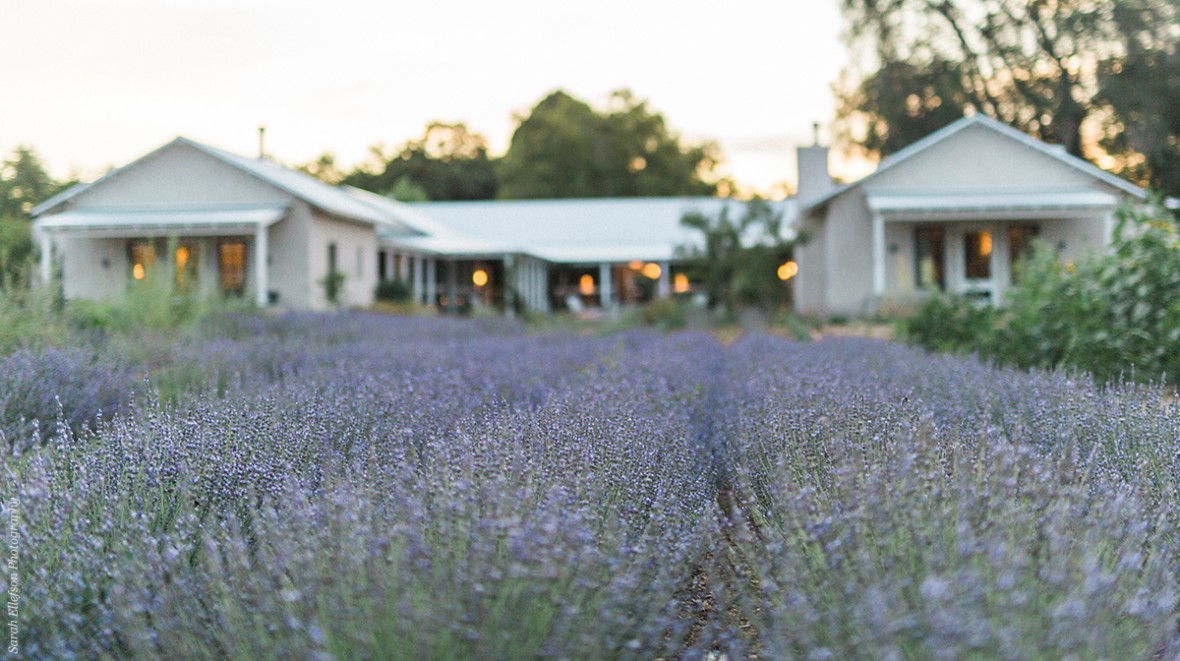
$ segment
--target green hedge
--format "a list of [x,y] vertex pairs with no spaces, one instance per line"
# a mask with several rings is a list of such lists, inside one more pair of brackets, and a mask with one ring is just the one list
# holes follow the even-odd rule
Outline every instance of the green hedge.
[[1144,381],[1158,381],[1163,375],[1175,384],[1180,376],[1180,229],[1168,212],[1157,206],[1120,212],[1110,252],[1086,256],[1075,263],[1063,263],[1052,249],[1041,241],[1034,244],[1032,254],[1019,265],[1020,282],[1009,289],[1003,308],[982,307],[961,297],[941,296],[931,300],[913,317],[903,322],[902,335],[915,344],[937,351],[975,352],[1004,364],[1044,368],[1070,367],[1086,371],[1105,381],[1123,376]]

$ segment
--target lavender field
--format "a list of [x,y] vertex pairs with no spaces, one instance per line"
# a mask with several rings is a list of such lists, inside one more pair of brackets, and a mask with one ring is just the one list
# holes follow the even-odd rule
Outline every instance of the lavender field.
[[356,314],[222,318],[216,329],[136,350],[85,337],[75,347],[21,350],[0,358],[0,428],[4,436],[2,498],[7,516],[19,521],[19,652],[32,658],[306,659],[757,658],[777,659],[1174,658],[1180,651],[1176,610],[1180,563],[1180,409],[1162,390],[1137,385],[1097,386],[1081,375],[1002,371],[968,359],[933,356],[901,345],[849,338],[802,344],[769,335],[747,335],[724,347],[709,334],[630,331],[599,338],[570,332],[535,333],[510,323]]

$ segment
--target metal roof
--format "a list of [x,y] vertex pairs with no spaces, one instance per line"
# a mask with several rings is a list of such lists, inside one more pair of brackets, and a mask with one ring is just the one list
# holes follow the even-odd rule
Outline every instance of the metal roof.
[[[573,263],[619,262],[634,260],[657,261],[675,258],[678,246],[701,246],[701,233],[682,226],[681,219],[691,211],[714,216],[727,206],[736,219],[744,210],[745,202],[723,198],[616,198],[537,200],[510,200],[475,202],[432,202],[401,205],[398,212],[413,215],[401,218],[407,225],[416,226],[429,237],[384,236],[388,241],[408,248],[429,247],[429,251],[442,254],[473,253],[477,247],[489,254],[519,253],[532,255],[552,262]],[[793,237],[794,201],[771,202],[784,216],[783,226],[785,238]]]
[[72,210],[38,219],[38,226],[42,231],[137,236],[159,233],[198,233],[203,230],[223,232],[238,230],[251,232],[261,226],[269,226],[283,217],[288,211],[287,205],[245,206],[205,205],[120,208],[92,208]]
[[129,164],[111,171],[92,183],[76,185],[36,206],[31,213],[36,217],[54,209],[84,192],[118,176],[177,144],[186,145],[250,175],[322,211],[341,218],[375,225],[381,228],[396,228],[396,220],[364,203],[344,189],[324,183],[305,173],[285,167],[268,159],[250,158],[241,156],[212,147],[184,137],[177,137],[172,141]]
[[886,214],[961,212],[1040,211],[1072,211],[1115,208],[1119,201],[1116,195],[1095,190],[1094,189],[1032,189],[1021,191],[948,191],[930,192],[878,191],[867,193],[866,198],[870,209]]
[[1146,199],[1146,192],[1124,179],[1105,171],[1082,159],[1069,154],[1059,146],[1046,143],[985,115],[978,113],[969,117],[962,118],[883,159],[875,171],[857,181],[837,187],[816,200],[808,204],[806,211],[819,208],[844,193],[901,164],[934,145],[972,126],[983,126],[1105,183],[1138,199]]

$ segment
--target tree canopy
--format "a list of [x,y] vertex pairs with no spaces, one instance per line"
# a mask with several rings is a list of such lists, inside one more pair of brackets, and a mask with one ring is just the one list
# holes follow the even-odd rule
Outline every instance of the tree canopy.
[[492,160],[489,156],[486,137],[469,130],[464,123],[431,122],[420,138],[408,141],[400,148],[387,156],[379,146],[372,149],[374,163],[370,167],[361,166],[342,178],[343,183],[383,194],[392,194],[396,188],[406,192],[411,184],[429,200],[484,200],[496,197],[498,183]]
[[714,170],[719,158],[714,144],[689,145],[668,126],[665,117],[625,89],[611,94],[609,106],[602,112],[560,90],[548,94],[525,115],[520,117],[508,151],[500,163],[501,198],[622,197],[688,195],[713,195],[724,182],[719,182]]
[[1046,141],[1063,145],[1073,155],[1094,159],[1142,185],[1150,185],[1175,195],[1180,189],[1180,0],[1031,0],[841,0],[847,23],[846,37],[855,62],[840,85],[839,128],[844,137],[874,156],[885,156],[971,111],[982,112]]
[[771,309],[787,301],[790,289],[785,282],[795,275],[787,266],[796,239],[783,239],[783,214],[765,200],[755,198],[747,203],[740,218],[732,218],[728,204],[713,216],[695,211],[688,213],[681,219],[682,226],[701,232],[703,241],[701,246],[681,246],[678,251],[688,262],[693,279],[703,286],[710,309],[722,308],[731,314],[744,305]]
[[25,146],[17,146],[9,158],[0,163],[0,217],[14,219],[19,218],[28,219],[34,206],[50,197],[74,182],[57,182],[47,172],[39,156],[33,148]]

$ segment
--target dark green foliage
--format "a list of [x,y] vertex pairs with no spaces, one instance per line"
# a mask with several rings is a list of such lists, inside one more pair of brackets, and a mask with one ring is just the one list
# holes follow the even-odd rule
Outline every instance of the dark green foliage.
[[360,167],[341,177],[340,182],[384,195],[390,195],[403,201],[485,200],[495,198],[499,186],[494,167],[495,163],[488,155],[487,141],[484,136],[470,132],[463,123],[450,124],[434,122],[427,126],[421,139],[408,141],[398,150],[386,156],[380,146],[372,148],[375,164]]
[[1158,380],[1164,373],[1174,383],[1180,375],[1180,231],[1164,211],[1158,210],[1153,213],[1123,212],[1110,255],[1090,255],[1074,264],[1062,264],[1051,248],[1043,243],[1035,245],[1032,255],[1020,265],[1020,283],[1009,290],[1005,307],[998,310],[977,307],[964,299],[951,297],[934,298],[903,326],[908,339],[931,350],[974,351],[1003,363],[1039,368],[1074,367],[1106,380],[1133,373],[1139,380]]
[[771,309],[788,301],[789,288],[777,275],[778,268],[789,258],[793,240],[784,239],[782,233],[782,214],[764,200],[754,199],[747,204],[741,219],[731,219],[729,206],[723,207],[715,217],[693,211],[682,218],[682,225],[703,233],[703,247],[689,246],[680,248],[682,255],[690,260],[691,279],[703,285],[710,309],[721,308],[730,313],[745,305]]
[[611,95],[611,108],[603,113],[562,91],[555,91],[540,101],[520,122],[513,136],[509,150],[499,165],[502,198],[550,198],[712,195],[719,190],[713,168],[718,160],[713,145],[684,145],[679,136],[668,127],[664,117],[628,91],[620,90]]
[[34,248],[31,236],[31,225],[27,220],[12,218],[0,217],[0,289],[7,288],[10,282],[17,280],[23,280],[22,273],[31,263],[34,253]]
[[391,280],[383,280],[378,283],[375,292],[375,297],[377,300],[390,302],[403,302],[409,300],[412,293],[410,285],[404,281],[399,279],[393,279]]
[[[1099,3],[1076,0],[1045,2],[962,0],[842,0],[854,63],[841,81],[839,133],[872,155],[885,156],[960,117],[967,110],[983,113],[1047,142],[1061,144],[1073,155],[1086,158],[1104,151],[1119,174],[1172,195],[1180,193],[1180,59],[1175,46],[1180,29],[1180,4],[1173,0],[1123,0]],[[1099,127],[1103,133],[1084,135],[1083,126]]]
[[934,297],[923,306],[917,315],[905,321],[903,334],[910,342],[932,351],[946,351],[966,353],[979,349],[980,339],[990,331],[995,322],[996,313],[993,308],[983,306],[964,297],[939,295]]

